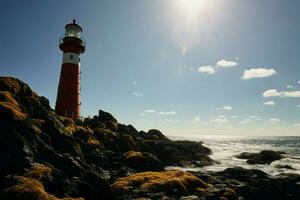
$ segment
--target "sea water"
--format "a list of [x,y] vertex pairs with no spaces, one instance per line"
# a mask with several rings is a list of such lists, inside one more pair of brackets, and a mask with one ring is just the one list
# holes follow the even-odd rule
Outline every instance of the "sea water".
[[[189,136],[185,137],[177,136],[169,136],[170,139],[177,140],[181,140],[202,141],[204,146],[206,146],[212,149],[212,153],[211,158],[219,162],[219,164],[217,164],[199,169],[195,168],[193,169],[189,168],[188,170],[193,170],[222,171],[227,168],[232,167],[238,166],[249,169],[258,169],[263,171],[271,175],[276,175],[282,173],[291,173],[300,174],[300,137],[296,136],[291,136],[287,137],[279,136],[254,137],[246,136],[232,136],[200,135],[198,136]],[[283,159],[272,162],[270,165],[253,165],[247,164],[246,160],[236,158],[235,156],[243,152],[258,152],[262,150],[268,150],[283,151],[287,153]],[[282,166],[287,165],[295,169],[278,168],[278,166]]]

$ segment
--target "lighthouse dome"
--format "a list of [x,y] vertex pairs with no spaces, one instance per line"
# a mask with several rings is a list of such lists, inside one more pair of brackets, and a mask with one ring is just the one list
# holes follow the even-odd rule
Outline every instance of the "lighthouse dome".
[[77,25],[75,20],[74,19],[73,22],[69,24],[68,23],[65,27],[65,36],[70,37],[76,37],[81,38],[81,35],[82,29],[78,24]]
[[73,20],[73,22],[66,25],[65,27],[65,31],[64,35],[61,36],[59,42],[59,47],[62,51],[67,52],[83,53],[85,50],[85,39],[82,37],[81,32],[82,34],[82,29],[78,24],[77,25],[75,20]]

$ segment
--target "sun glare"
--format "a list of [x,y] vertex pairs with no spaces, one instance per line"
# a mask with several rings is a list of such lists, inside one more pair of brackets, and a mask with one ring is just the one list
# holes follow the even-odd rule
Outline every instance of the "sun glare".
[[207,8],[209,1],[210,0],[178,0],[178,6],[181,11],[185,14],[190,17],[194,17],[198,15],[202,12],[206,10],[204,9]]
[[170,1],[171,11],[171,18],[173,22],[172,37],[175,43],[179,48],[182,55],[185,55],[193,46],[197,46],[201,41],[203,33],[212,25],[208,25],[210,21],[211,16],[213,12],[212,13],[214,3],[210,0],[178,0],[174,1]]

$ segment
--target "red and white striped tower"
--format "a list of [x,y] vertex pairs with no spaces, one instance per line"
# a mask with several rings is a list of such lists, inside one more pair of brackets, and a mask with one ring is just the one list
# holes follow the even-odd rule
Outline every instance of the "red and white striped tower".
[[65,26],[65,33],[60,39],[59,49],[63,51],[63,55],[62,64],[59,83],[57,95],[56,104],[55,110],[58,115],[72,118],[76,119],[80,118],[80,60],[80,54],[84,53],[85,49],[85,40],[81,37],[82,29],[73,19],[73,22]]

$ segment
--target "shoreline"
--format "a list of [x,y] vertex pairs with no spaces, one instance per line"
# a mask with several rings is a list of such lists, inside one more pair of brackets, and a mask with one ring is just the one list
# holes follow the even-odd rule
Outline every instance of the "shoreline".
[[[215,164],[219,161],[212,159],[212,151],[205,142],[185,141],[175,141],[171,140],[158,130],[138,131],[131,125],[123,125],[110,113],[100,110],[98,115],[79,121],[56,115],[50,106],[48,100],[32,91],[28,85],[17,79],[9,77],[0,77],[0,125],[1,129],[0,140],[0,200],[7,200],[11,199],[26,200],[30,199],[37,200],[49,199],[54,200],[127,200],[131,199],[140,200],[158,199],[171,200],[209,200],[286,199],[300,199],[300,175],[292,174],[283,174],[273,177],[259,170],[238,167],[228,168],[220,172],[187,172],[176,170],[164,170],[165,167],[170,166],[204,168]],[[283,159],[280,152],[262,152],[258,154],[247,154],[247,163],[251,158],[256,162],[265,162],[269,164],[274,160]]]

